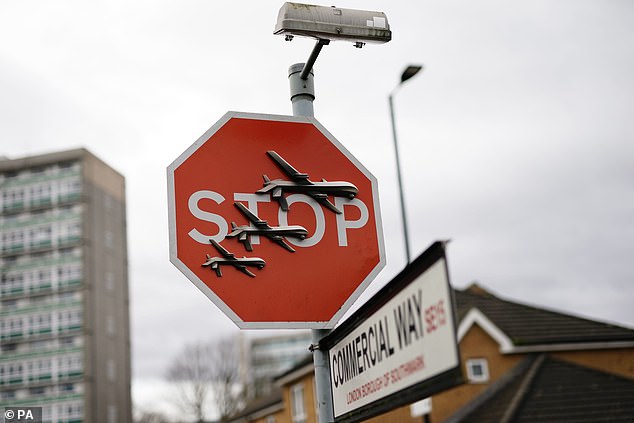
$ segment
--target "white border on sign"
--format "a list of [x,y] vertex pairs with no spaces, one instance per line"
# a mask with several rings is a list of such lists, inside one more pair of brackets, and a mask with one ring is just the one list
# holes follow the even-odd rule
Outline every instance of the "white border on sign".
[[[364,166],[318,121],[314,118],[283,115],[260,114],[252,113],[229,111],[200,137],[167,167],[169,244],[170,262],[177,268],[206,296],[241,329],[329,329],[333,328],[385,266],[386,260],[377,180],[371,172]],[[355,165],[371,182],[375,220],[379,250],[379,262],[360,284],[329,321],[299,322],[245,322],[177,257],[176,224],[174,177],[174,171],[224,125],[232,118],[286,122],[311,123]]]

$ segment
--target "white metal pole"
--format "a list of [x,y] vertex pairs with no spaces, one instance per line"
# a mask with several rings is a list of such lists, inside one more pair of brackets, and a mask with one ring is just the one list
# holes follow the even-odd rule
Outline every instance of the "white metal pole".
[[[316,329],[312,329],[312,342],[311,349],[313,354],[313,358],[315,375],[315,394],[317,402],[318,418],[319,423],[329,423],[334,421],[334,417],[328,357],[327,351],[323,351],[318,348],[319,341],[331,332],[330,330]],[[314,84],[313,81],[314,76],[312,68],[305,79],[301,79],[305,65],[304,63],[293,64],[289,69],[289,78],[291,99],[294,116],[314,117],[314,113],[313,102],[315,98]]]
[[[313,359],[315,375],[315,387],[316,391],[315,396],[317,401],[318,419],[318,423],[329,423],[334,421],[333,401],[331,388],[329,363],[327,351],[323,351],[318,348],[313,350]],[[320,340],[332,331],[325,329],[312,329],[312,347],[318,347]]]
[[315,95],[313,79],[313,73],[312,68],[305,80],[300,77],[305,66],[305,63],[297,63],[289,67],[290,98],[292,103],[293,112],[293,116],[297,116],[314,117],[314,113],[313,102],[315,98]]

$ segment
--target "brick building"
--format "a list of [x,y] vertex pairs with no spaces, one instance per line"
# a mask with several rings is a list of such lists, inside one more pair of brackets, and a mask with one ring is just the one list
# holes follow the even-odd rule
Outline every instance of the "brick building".
[[[597,421],[630,422],[634,411],[634,330],[503,299],[475,284],[466,289],[454,291],[457,311],[459,348],[466,383],[431,397],[431,412],[424,416],[412,416],[410,406],[402,407],[367,421],[391,423],[411,422],[442,423],[489,422],[570,422]],[[312,423],[317,421],[315,403],[312,359],[308,357],[277,378],[277,391],[250,404],[233,422],[282,423]]]

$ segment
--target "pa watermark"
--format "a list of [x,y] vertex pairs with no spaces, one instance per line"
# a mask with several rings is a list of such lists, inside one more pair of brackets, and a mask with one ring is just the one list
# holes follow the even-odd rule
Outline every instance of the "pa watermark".
[[5,407],[3,414],[3,422],[6,423],[23,422],[38,423],[42,422],[42,407]]

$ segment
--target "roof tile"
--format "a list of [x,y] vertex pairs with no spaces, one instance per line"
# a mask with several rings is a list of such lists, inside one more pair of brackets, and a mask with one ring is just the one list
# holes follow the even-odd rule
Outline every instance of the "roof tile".
[[458,317],[461,321],[472,308],[476,308],[485,315],[501,330],[505,333],[515,346],[573,343],[634,341],[634,330],[616,325],[595,321],[502,299],[497,297],[480,287],[472,287],[462,290],[456,290],[455,294]]

